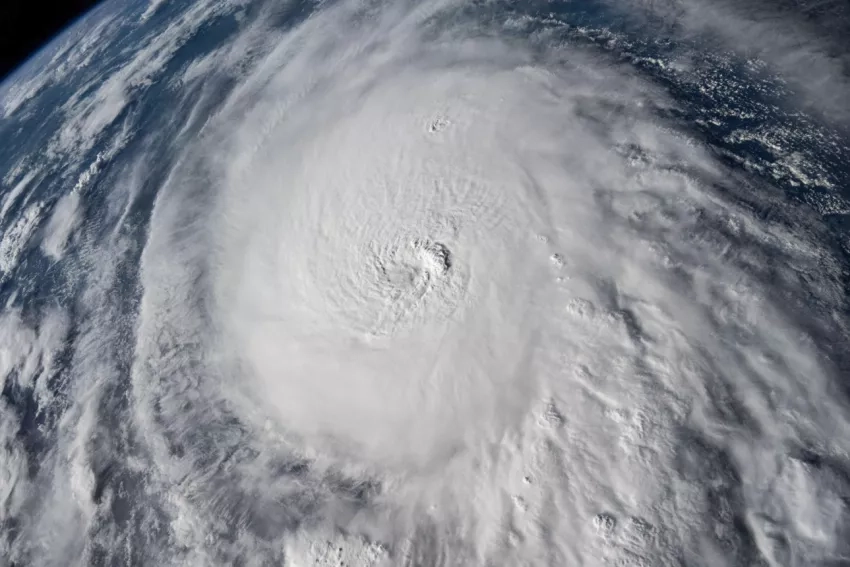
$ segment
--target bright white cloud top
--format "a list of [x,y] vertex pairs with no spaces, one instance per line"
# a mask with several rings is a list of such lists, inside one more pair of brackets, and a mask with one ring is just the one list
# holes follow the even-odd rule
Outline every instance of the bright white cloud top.
[[[158,184],[140,258],[137,302],[130,316],[105,300],[124,269],[120,259],[133,244],[120,234],[157,163],[141,151],[122,172],[105,214],[116,224],[105,244],[84,234],[86,187],[133,138],[126,127],[51,214],[40,246],[53,262],[67,261],[69,247],[84,246],[86,268],[98,274],[81,299],[98,326],[77,331],[64,444],[51,451],[56,516],[38,515],[21,528],[33,538],[60,518],[83,520],[70,529],[87,544],[41,544],[94,563],[108,559],[124,523],[155,527],[146,557],[161,564],[488,566],[505,565],[821,565],[850,560],[849,472],[850,424],[841,364],[847,333],[843,267],[817,217],[785,203],[775,189],[738,168],[676,118],[682,103],[629,64],[547,33],[516,33],[526,25],[516,19],[483,18],[464,2],[330,3],[283,31],[273,29],[266,11],[205,58],[192,61],[170,89],[194,88],[179,115],[174,159]],[[147,52],[79,104],[83,111],[50,143],[55,152],[94,147],[99,131],[122,115],[131,90],[154,76],[205,22],[200,4],[147,44]],[[55,344],[17,317],[0,319],[3,367],[34,369],[31,357]],[[113,387],[124,389],[122,435],[98,434],[95,415]],[[111,450],[128,450],[125,466],[135,477],[112,489],[102,464]],[[36,226],[9,229],[0,244],[14,260]],[[148,495],[150,507],[115,511],[122,492]],[[222,76],[235,85],[212,106]],[[153,2],[142,20],[152,22],[165,3]],[[107,323],[120,317],[133,331],[124,335]],[[15,539],[6,551],[35,557]],[[74,504],[60,496],[62,483],[72,489]],[[24,104],[21,86],[7,112]],[[97,97],[111,93],[108,117]],[[12,355],[24,341],[30,355]],[[241,9],[220,3],[217,14]]]

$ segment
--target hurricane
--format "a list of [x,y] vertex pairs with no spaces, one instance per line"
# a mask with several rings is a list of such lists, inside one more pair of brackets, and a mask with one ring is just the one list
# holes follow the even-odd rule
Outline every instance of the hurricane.
[[4,149],[1,258],[4,309],[0,321],[0,440],[0,565],[542,566],[839,565],[850,560],[850,361],[847,290],[848,82],[828,33],[818,37],[784,11],[775,21],[726,3],[381,1],[258,2],[232,1],[125,3],[111,0],[72,28],[0,90]]

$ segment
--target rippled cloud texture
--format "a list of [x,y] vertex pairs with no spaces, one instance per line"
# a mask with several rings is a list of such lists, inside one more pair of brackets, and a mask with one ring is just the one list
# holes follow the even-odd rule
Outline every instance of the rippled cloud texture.
[[[676,119],[682,103],[627,62],[541,31],[520,35],[523,22],[483,6],[445,0],[419,3],[328,2],[284,31],[271,25],[275,11],[262,7],[234,38],[170,76],[171,89],[195,89],[180,112],[173,158],[155,189],[132,314],[102,302],[113,284],[92,285],[82,298],[93,321],[125,320],[129,333],[99,325],[77,330],[71,365],[88,378],[69,393],[68,438],[53,454],[75,501],[53,495],[62,517],[77,518],[88,543],[61,548],[88,563],[139,556],[157,564],[338,565],[823,565],[850,559],[848,413],[841,366],[847,335],[842,268],[817,218],[784,202],[774,188],[736,168]],[[79,184],[50,217],[41,248],[55,262],[80,242],[85,192]],[[84,258],[100,282],[121,281],[120,256],[135,245],[115,228],[105,245],[93,244]],[[51,325],[31,329],[18,317],[0,318],[0,338],[47,348],[68,322],[54,313]],[[64,128],[52,147],[88,148],[102,113],[95,99],[83,105],[86,128]],[[156,162],[141,150],[116,183],[131,204]],[[191,33],[174,24],[156,54],[168,58]],[[112,435],[93,417],[105,409],[125,417]],[[29,358],[11,346],[0,361],[36,372]],[[134,215],[117,196],[110,213],[119,225]],[[139,81],[117,78],[104,93],[128,93]],[[147,81],[162,62],[146,59],[135,66]],[[39,519],[20,528],[32,539],[50,522]],[[121,484],[108,463],[115,454],[123,455]],[[199,7],[179,25],[198,30]],[[215,104],[208,103],[226,79],[230,88]]]

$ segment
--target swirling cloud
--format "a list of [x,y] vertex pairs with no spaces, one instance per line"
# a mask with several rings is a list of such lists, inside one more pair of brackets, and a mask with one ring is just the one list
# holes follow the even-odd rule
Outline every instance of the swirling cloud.
[[[252,68],[175,168],[157,200],[142,272],[144,292],[134,380],[142,422],[166,477],[181,480],[180,499],[206,531],[210,515],[223,516],[259,541],[290,532],[289,560],[331,564],[334,549],[365,564],[595,564],[613,560],[664,565],[710,558],[719,564],[752,564],[758,554],[779,565],[802,554],[818,560],[844,552],[843,480],[824,493],[813,478],[822,473],[796,450],[817,440],[822,454],[837,454],[848,422],[842,404],[830,396],[838,372],[815,338],[840,307],[839,268],[808,232],[757,216],[737,195],[767,203],[756,183],[728,170],[708,149],[665,117],[677,104],[626,67],[577,48],[511,38],[499,22],[481,22],[450,2],[416,7],[345,3],[325,8],[292,30]],[[801,519],[792,517],[799,497],[814,511]],[[302,541],[330,542],[327,553]]]

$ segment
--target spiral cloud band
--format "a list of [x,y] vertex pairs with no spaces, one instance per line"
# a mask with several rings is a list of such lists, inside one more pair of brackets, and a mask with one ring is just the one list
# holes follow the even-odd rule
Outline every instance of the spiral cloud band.
[[[111,501],[112,516],[145,526],[143,551],[156,564],[487,566],[491,565],[824,565],[850,558],[850,431],[840,356],[848,335],[842,268],[816,215],[788,205],[774,188],[695,135],[677,99],[616,53],[564,39],[541,22],[554,15],[496,17],[491,3],[441,2],[327,2],[298,15],[297,24],[274,27],[275,8],[239,12],[248,25],[222,46],[185,66],[170,88],[189,92],[165,169],[143,151],[116,184],[134,187],[134,178],[161,173],[145,237],[131,334],[101,324],[77,331],[90,352],[115,343],[131,355],[114,363],[127,382],[98,378],[112,372],[79,351],[72,358],[78,373],[93,377],[74,399],[109,399],[107,383],[128,393],[108,409],[128,416],[116,435],[90,449],[94,418],[82,408],[69,418],[68,474],[83,530],[101,544],[124,524],[105,520],[99,477],[119,474],[100,463],[108,447],[133,447],[122,489],[151,504],[128,513]],[[86,183],[113,154],[102,153],[51,222],[43,247],[56,263],[76,244]],[[201,6],[177,22],[150,58],[163,61],[212,9]],[[93,284],[83,296],[95,321],[118,320]],[[33,334],[11,317],[0,328],[19,342]],[[86,126],[61,135],[84,148]],[[105,554],[92,542],[80,554],[94,563]],[[116,260],[103,280],[121,281],[122,262]],[[123,245],[116,227],[106,257]],[[116,215],[121,222],[135,214],[130,203]],[[143,189],[132,189],[127,203],[145,198]],[[216,14],[238,8],[215,1]]]
[[[843,412],[829,401],[830,372],[791,305],[802,292],[833,302],[830,266],[818,248],[732,202],[728,188],[741,183],[698,143],[657,117],[672,102],[629,71],[577,50],[526,46],[483,29],[428,25],[441,11],[381,12],[370,25],[358,25],[364,7],[341,5],[305,22],[246,79],[171,176],[157,203],[142,275],[145,292],[137,374],[145,413],[158,406],[160,423],[150,434],[185,439],[184,427],[214,429],[229,418],[241,420],[246,445],[265,449],[239,463],[239,503],[219,504],[247,525],[286,526],[269,501],[291,508],[306,480],[277,473],[268,446],[299,456],[314,478],[306,542],[288,544],[292,564],[330,564],[334,552],[361,564],[457,565],[466,564],[696,564],[700,557],[730,565],[749,563],[757,552],[780,565],[789,542],[827,558],[845,533],[844,506],[830,490],[816,490],[815,471],[788,453],[791,446],[847,429]],[[362,502],[352,503],[326,480],[337,473],[352,477]],[[764,519],[768,503],[788,516],[782,529]],[[819,277],[802,285],[796,266],[818,267]],[[192,344],[177,354],[158,340],[167,328],[166,341]],[[341,528],[347,539],[321,547],[330,532]],[[193,502],[209,513],[206,494]],[[205,441],[181,449],[201,453]]]

